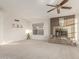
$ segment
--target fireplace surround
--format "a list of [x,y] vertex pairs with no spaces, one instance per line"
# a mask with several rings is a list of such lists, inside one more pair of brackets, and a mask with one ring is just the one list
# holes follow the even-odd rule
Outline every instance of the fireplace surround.
[[73,42],[73,39],[75,39],[75,15],[70,15],[68,16],[64,16],[51,18],[50,21],[50,32],[51,38],[50,36],[49,42],[58,43],[68,44],[71,45],[75,45],[75,42]]

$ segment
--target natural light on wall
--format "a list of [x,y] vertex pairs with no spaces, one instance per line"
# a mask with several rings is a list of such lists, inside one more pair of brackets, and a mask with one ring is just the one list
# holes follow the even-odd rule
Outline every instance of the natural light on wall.
[[26,32],[25,33],[27,34],[32,32],[32,31],[28,29],[24,31]]
[[78,41],[77,35],[78,35],[77,31],[78,32],[77,28],[77,24],[78,20],[79,19],[75,18],[75,40]]
[[0,43],[0,45],[5,45],[10,43],[8,42],[6,42],[4,41]]

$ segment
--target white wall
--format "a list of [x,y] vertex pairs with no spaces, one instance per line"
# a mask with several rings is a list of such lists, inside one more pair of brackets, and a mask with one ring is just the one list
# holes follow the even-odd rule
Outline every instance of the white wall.
[[0,12],[0,42],[4,41],[3,40],[3,14],[4,13]]
[[[32,35],[32,39],[35,40],[48,40],[49,39],[50,29],[50,19],[46,18],[33,18],[31,22],[33,23],[31,24],[43,23],[44,23],[44,35],[33,35],[33,32]],[[34,29],[32,28],[31,26],[32,30]]]
[[23,26],[23,28],[13,28],[12,25],[14,23],[14,19],[17,17],[9,17],[8,19],[4,21],[4,39],[6,42],[10,42],[22,40],[26,39],[26,37],[25,30],[29,29],[30,24],[27,20],[23,19],[20,19],[20,24],[24,25]]
[[[14,15],[14,14],[5,13],[4,11],[4,14],[1,14],[0,12],[0,44],[6,44],[10,42],[22,40],[25,40],[27,36],[26,37],[25,31],[28,29],[30,29],[31,25],[29,21],[26,19],[17,18],[19,17]],[[23,28],[13,28],[12,25],[14,23],[14,19],[19,19],[20,20],[20,24],[24,25],[23,26]]]

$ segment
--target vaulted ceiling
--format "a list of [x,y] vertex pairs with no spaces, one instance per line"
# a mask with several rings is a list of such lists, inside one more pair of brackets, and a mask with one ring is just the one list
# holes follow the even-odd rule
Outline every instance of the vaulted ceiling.
[[[17,17],[28,18],[33,18],[38,17],[36,18],[43,17],[52,17],[56,16],[65,15],[77,13],[79,13],[79,7],[78,6],[79,0],[69,0],[69,2],[64,5],[68,6],[72,6],[72,9],[70,10],[63,10],[65,9],[61,10],[61,13],[59,14],[56,13],[56,10],[53,11],[49,13],[46,12],[50,9],[52,8],[45,5],[50,3],[51,4],[56,4],[57,3],[56,0],[0,0],[0,7],[2,7],[6,13],[8,13],[12,15],[15,15],[16,17],[19,16]],[[58,1],[59,0],[57,0],[57,1]],[[59,1],[60,3],[60,0]],[[54,3],[54,1],[55,1],[55,2]]]

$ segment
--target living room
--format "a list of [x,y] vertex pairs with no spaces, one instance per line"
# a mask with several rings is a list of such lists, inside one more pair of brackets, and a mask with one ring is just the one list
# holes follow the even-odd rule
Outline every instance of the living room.
[[[0,58],[5,58],[22,59],[79,59],[79,46],[78,48],[79,42],[79,38],[78,36],[79,32],[78,28],[79,22],[79,15],[78,0],[46,0],[0,0],[0,32],[0,44],[1,48],[0,52]],[[22,58],[19,57],[23,56],[22,57]],[[63,58],[62,56],[63,54]]]

